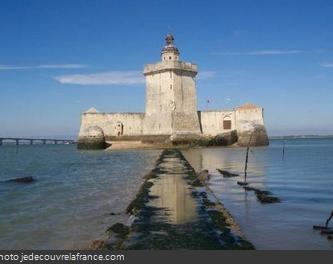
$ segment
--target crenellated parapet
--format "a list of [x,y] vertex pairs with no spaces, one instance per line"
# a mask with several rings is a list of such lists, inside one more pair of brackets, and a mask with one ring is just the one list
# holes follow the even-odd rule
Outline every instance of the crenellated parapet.
[[196,75],[198,71],[198,65],[187,62],[177,61],[163,61],[153,64],[146,64],[144,68],[144,75],[154,74],[167,71],[187,71],[192,73]]

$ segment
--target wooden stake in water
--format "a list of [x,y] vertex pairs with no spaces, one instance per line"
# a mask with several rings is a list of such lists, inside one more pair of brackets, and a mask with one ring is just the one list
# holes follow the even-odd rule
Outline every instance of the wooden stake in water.
[[248,159],[250,147],[251,142],[253,134],[254,133],[252,133],[249,140],[246,152],[245,164],[244,173],[244,182],[246,186],[247,184],[247,171]]
[[247,179],[246,181],[247,177],[247,171],[248,157],[249,149],[250,149],[249,145],[248,145],[246,153],[245,163],[244,174],[244,182],[247,183]]
[[328,225],[333,216],[333,211],[332,211],[328,219],[326,220],[325,227],[328,228]]
[[245,186],[248,185],[247,180],[247,169],[248,159],[250,147],[252,137],[253,133],[252,133],[249,140],[246,151],[245,163],[244,170],[244,182],[242,182],[238,181],[237,184],[241,186]]
[[284,140],[283,145],[282,156],[282,160],[284,160],[285,154],[285,142]]

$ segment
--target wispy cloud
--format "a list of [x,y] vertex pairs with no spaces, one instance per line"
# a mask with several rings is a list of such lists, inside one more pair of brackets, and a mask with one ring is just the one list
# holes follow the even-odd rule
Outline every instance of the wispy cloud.
[[89,65],[81,64],[47,64],[45,65],[40,65],[36,66],[36,68],[51,69],[72,69],[83,68],[87,68],[88,66]]
[[36,69],[73,69],[84,68],[88,67],[88,65],[82,64],[46,64],[44,65],[39,65],[27,66],[9,65],[0,65],[0,70],[17,70]]
[[238,52],[215,52],[214,54],[218,55],[235,56],[243,56],[241,55],[250,56],[260,56],[279,55],[285,55],[300,54],[306,52],[302,50],[255,50],[257,51]]
[[55,78],[57,81],[63,84],[91,85],[132,85],[137,84],[144,83],[144,79],[143,75],[141,71],[109,71],[107,72],[96,73],[90,74],[77,74],[57,76]]
[[[105,72],[96,73],[88,74],[79,74],[63,75],[54,77],[57,81],[63,84],[91,85],[131,85],[140,84],[145,82],[144,77],[142,71],[109,71]],[[217,73],[214,71],[202,71],[197,75],[200,80],[213,78]]]
[[329,68],[333,68],[333,62],[323,62],[319,64],[323,67]]
[[200,80],[208,79],[213,78],[216,76],[216,72],[214,71],[199,71],[197,79]]

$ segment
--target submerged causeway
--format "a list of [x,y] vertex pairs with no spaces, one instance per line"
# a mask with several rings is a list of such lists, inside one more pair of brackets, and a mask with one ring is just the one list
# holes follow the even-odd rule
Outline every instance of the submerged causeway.
[[111,226],[108,230],[109,239],[100,244],[98,248],[115,249],[254,249],[253,245],[243,237],[237,224],[232,217],[214,195],[206,184],[205,177],[200,176],[193,168],[178,149],[166,149],[161,154],[157,161],[154,169],[144,177],[144,181],[136,197],[128,207],[127,211],[130,215],[131,223],[129,227],[120,223]]

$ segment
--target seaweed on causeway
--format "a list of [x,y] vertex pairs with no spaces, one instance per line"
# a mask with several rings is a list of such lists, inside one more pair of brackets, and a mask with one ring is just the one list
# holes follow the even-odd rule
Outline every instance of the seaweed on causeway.
[[[218,209],[218,205],[209,199],[206,192],[200,192],[195,188],[205,186],[205,184],[179,150],[175,149],[165,149],[156,162],[156,166],[151,172],[144,176],[144,180],[136,197],[129,205],[126,212],[136,216],[130,228],[118,222],[106,230],[110,237],[103,247],[110,249],[216,249],[254,249],[253,245],[249,242],[242,238],[233,234],[230,229],[225,214]],[[179,224],[173,224],[167,221],[164,216],[168,214],[167,208],[157,208],[147,203],[153,199],[158,199],[158,197],[150,194],[150,189],[153,185],[152,179],[157,180],[164,174],[182,174],[188,185],[192,196],[198,204],[198,216],[190,222]],[[170,158],[175,159],[182,164],[181,168],[175,168],[176,171],[170,170],[167,165]]]

